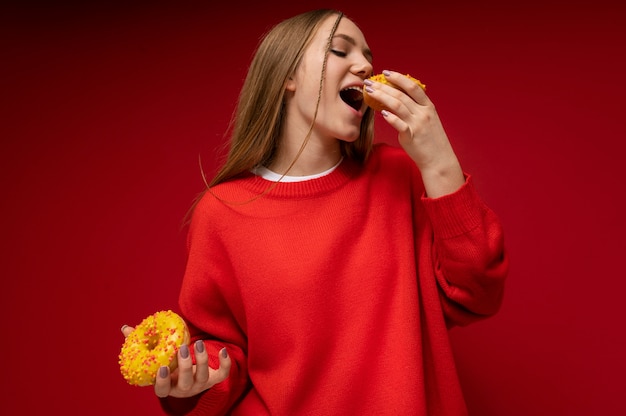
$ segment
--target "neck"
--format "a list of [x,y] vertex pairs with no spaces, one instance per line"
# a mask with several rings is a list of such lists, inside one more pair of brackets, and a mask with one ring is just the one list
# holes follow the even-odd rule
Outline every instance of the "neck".
[[302,145],[302,142],[297,143],[296,140],[289,140],[283,137],[280,142],[280,146],[276,156],[268,168],[273,171],[280,174],[286,174],[290,176],[303,176],[312,175],[326,171],[336,165],[341,159],[340,141],[336,139],[326,140],[321,140],[312,135],[300,155],[298,153]]

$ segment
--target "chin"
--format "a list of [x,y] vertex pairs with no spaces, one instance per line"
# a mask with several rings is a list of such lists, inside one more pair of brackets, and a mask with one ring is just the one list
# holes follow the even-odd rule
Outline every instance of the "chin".
[[338,137],[338,140],[344,142],[348,143],[352,143],[358,140],[360,134],[355,134],[357,135],[351,136]]
[[337,136],[338,140],[350,143],[354,142],[359,139],[361,133],[360,131],[360,127],[359,129],[355,129],[351,131],[345,131],[341,134]]

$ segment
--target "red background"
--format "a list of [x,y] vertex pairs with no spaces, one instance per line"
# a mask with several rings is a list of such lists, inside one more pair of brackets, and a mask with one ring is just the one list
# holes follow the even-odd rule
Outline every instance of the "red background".
[[[244,7],[231,2],[175,3],[134,2],[132,7],[113,2],[29,4],[7,8],[2,14],[0,189],[3,336],[0,351],[4,359],[1,414],[153,415],[159,410],[150,389],[128,386],[118,371],[117,356],[122,343],[121,324],[134,324],[156,310],[174,307],[185,261],[182,218],[203,185],[198,162],[200,156],[209,175],[215,168],[215,156],[258,36],[279,20],[321,4],[302,0],[278,7],[260,1]],[[385,2],[373,5],[339,0],[331,6],[342,9],[362,27],[375,56],[375,70],[389,68],[411,73],[426,83],[466,171],[471,172],[483,197],[500,215],[505,225],[512,266],[502,312],[489,320],[450,332],[472,416],[626,414],[625,389],[624,279],[624,142],[626,13],[623,6],[602,3],[498,2]],[[393,141],[394,136],[378,118],[379,140]]]

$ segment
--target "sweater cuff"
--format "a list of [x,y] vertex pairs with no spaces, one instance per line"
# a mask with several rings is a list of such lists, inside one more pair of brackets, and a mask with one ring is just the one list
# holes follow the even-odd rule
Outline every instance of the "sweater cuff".
[[436,198],[432,198],[422,195],[422,202],[430,219],[436,239],[447,239],[456,237],[465,234],[480,225],[484,216],[486,209],[485,205],[474,187],[471,175],[465,173],[466,181],[456,192]]

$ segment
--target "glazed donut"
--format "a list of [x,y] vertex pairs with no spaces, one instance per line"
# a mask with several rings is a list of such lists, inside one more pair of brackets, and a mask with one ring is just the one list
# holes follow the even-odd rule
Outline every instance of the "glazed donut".
[[189,332],[183,319],[171,310],[157,312],[145,318],[126,338],[119,355],[119,363],[121,372],[124,378],[129,384],[139,386],[146,386],[155,384],[157,372],[161,366],[168,366],[172,372],[177,366],[177,349],[184,344],[188,344],[190,340]]
[[[380,102],[367,93],[364,86],[363,91],[363,98],[366,104],[374,110],[379,111],[385,109],[384,105]],[[388,85],[395,88],[399,88],[396,85],[387,80],[385,76],[381,73],[370,77],[368,79]],[[408,74],[404,75],[413,81],[425,90],[426,86],[417,79],[413,77]]]

